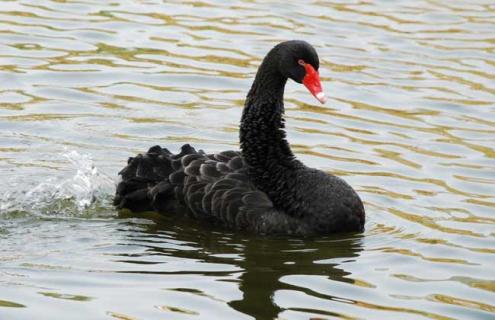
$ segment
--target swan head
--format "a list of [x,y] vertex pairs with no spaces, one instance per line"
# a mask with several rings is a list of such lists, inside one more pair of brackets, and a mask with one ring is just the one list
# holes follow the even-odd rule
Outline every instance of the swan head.
[[299,40],[293,40],[280,43],[275,47],[279,55],[278,60],[279,64],[278,69],[285,77],[289,78],[298,83],[304,84],[305,86],[316,99],[321,103],[325,103],[327,99],[322,89],[318,71],[319,67],[319,59],[315,49],[307,42]]

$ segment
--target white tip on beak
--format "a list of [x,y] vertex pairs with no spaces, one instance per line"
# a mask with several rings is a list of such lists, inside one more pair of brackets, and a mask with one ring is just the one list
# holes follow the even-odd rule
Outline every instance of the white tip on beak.
[[320,92],[316,94],[316,97],[321,104],[324,104],[327,100],[327,98],[323,92]]

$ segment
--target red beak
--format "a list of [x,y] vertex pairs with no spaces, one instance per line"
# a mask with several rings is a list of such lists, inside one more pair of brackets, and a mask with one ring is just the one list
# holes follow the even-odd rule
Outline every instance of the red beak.
[[304,66],[306,70],[306,74],[303,80],[303,83],[314,97],[321,103],[325,103],[327,99],[325,95],[322,90],[321,81],[320,83],[319,73],[314,69],[312,65],[305,63]]

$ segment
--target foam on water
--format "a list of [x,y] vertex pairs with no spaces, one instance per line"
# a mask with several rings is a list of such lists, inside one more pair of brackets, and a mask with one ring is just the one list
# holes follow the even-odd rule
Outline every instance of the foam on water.
[[46,181],[35,184],[28,188],[24,184],[24,189],[10,190],[4,193],[0,205],[0,214],[3,215],[15,213],[26,213],[38,215],[62,216],[89,215],[109,210],[100,210],[110,207],[110,203],[113,192],[115,188],[115,183],[110,177],[99,171],[89,154],[81,154],[73,149],[58,156],[68,162],[70,175],[56,176],[47,179]]

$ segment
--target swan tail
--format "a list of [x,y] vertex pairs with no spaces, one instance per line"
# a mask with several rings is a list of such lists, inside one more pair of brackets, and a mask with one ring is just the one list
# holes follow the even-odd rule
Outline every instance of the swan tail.
[[117,187],[114,204],[119,209],[128,209],[135,212],[150,211],[165,211],[169,206],[174,204],[178,190],[175,186],[182,183],[184,179],[183,166],[180,159],[187,155],[200,154],[194,148],[187,144],[181,147],[181,152],[177,154],[172,154],[168,149],[157,146],[151,147],[147,152],[128,159],[127,166],[118,173],[122,178]]

